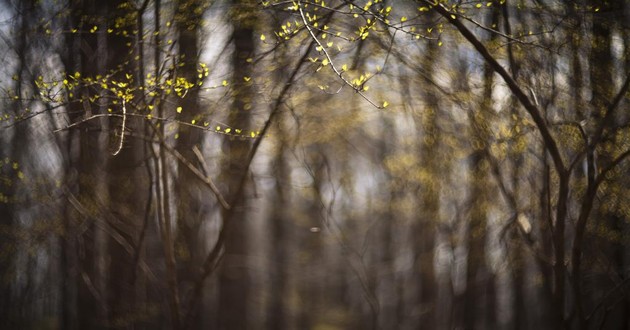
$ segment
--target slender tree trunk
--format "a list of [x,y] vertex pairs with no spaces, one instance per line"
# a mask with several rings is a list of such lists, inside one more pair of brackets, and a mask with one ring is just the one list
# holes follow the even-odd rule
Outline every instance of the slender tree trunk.
[[[395,265],[394,262],[396,255],[396,242],[395,230],[396,226],[400,224],[401,212],[396,206],[402,199],[404,195],[403,184],[394,184],[396,179],[389,175],[385,175],[383,186],[389,186],[387,193],[384,197],[387,201],[387,207],[383,210],[378,210],[374,213],[379,215],[378,239],[377,252],[377,261],[378,269],[375,280],[376,292],[379,302],[378,328],[383,329],[396,328],[402,321],[397,313],[397,304],[399,300],[397,298]],[[396,137],[392,135],[391,139],[383,139],[379,141],[375,159],[379,160],[387,158],[390,151],[391,144],[396,144]],[[389,116],[385,113],[381,119],[381,135],[384,136],[390,132],[395,132],[394,124]]]
[[[103,179],[102,153],[107,151],[101,146],[103,121],[89,121],[79,128],[68,132],[69,171],[65,173],[68,184],[68,199],[61,250],[64,287],[63,292],[63,318],[62,325],[68,329],[101,327],[107,324],[107,304],[104,300],[107,291],[104,285],[105,275],[99,262],[106,251],[103,244],[104,232],[96,225],[96,221],[101,221],[99,214],[103,199],[102,193]],[[84,77],[88,76],[93,77],[100,73],[104,59],[96,55],[102,48],[97,34],[68,34],[68,54],[63,58],[67,74],[74,76],[77,71]],[[68,24],[68,30],[77,29],[84,29],[101,23],[96,20],[97,13],[104,11],[102,4],[93,2],[72,2],[70,6],[71,13]],[[89,102],[90,93],[87,88],[80,87],[71,92],[75,95],[68,106],[71,121],[74,122],[98,113],[100,109]]]
[[271,295],[267,313],[266,326],[267,329],[279,329],[286,328],[287,324],[287,319],[288,307],[285,303],[287,296],[286,274],[287,270],[288,252],[287,254],[288,244],[287,226],[288,222],[286,207],[290,205],[290,197],[289,199],[291,179],[289,175],[290,168],[286,153],[288,153],[286,141],[288,138],[284,129],[279,134],[279,144],[274,163],[276,182],[274,201],[272,204],[273,210],[270,218],[271,234],[270,283],[269,291]]
[[[170,246],[169,251],[172,255],[175,248],[178,252],[177,269],[177,279],[172,280],[172,295],[178,296],[178,284],[182,286],[182,297],[187,297],[195,278],[197,267],[202,261],[199,252],[204,251],[199,240],[204,219],[208,211],[204,196],[208,193],[203,184],[185,165],[178,166],[176,191],[177,207],[176,239],[162,243]],[[182,110],[177,119],[186,124],[203,121],[204,110],[199,103],[199,82],[204,78],[198,76],[202,71],[198,71],[200,51],[199,46],[199,34],[201,29],[202,19],[207,2],[199,0],[177,0],[176,5],[176,22],[180,60],[182,65],[177,74],[196,86],[187,90],[185,97],[177,101]],[[192,163],[201,168],[202,164],[197,158],[196,149],[202,151],[203,135],[201,129],[181,124],[178,128],[178,138],[176,142],[176,151]],[[195,328],[202,327],[202,314],[196,313],[195,319],[188,326]],[[174,265],[175,256],[171,255],[169,258]],[[194,307],[198,310],[202,310],[199,305]],[[172,203],[169,199],[164,203]]]
[[[507,251],[511,264],[512,312],[512,325],[515,330],[526,329],[532,314],[528,312],[526,297],[527,258],[525,256],[526,251],[525,246],[522,242],[523,238],[519,233],[524,228],[513,228],[510,239],[511,243],[511,250]],[[526,145],[526,141],[527,137],[519,134],[522,129],[522,124],[519,120],[513,119],[511,131],[513,132],[512,141],[510,145],[510,153],[512,161],[511,185],[515,205],[511,205],[517,217],[521,216],[520,212],[520,202],[522,193],[521,188],[521,178],[524,160],[522,146]],[[502,26],[505,34],[512,35],[512,25],[521,23],[518,9],[514,18],[511,15],[513,7],[511,3],[506,2],[500,5],[500,15],[503,22]],[[520,65],[516,62],[515,45],[510,43],[507,47],[510,73],[516,79],[518,78]],[[513,118],[519,118],[518,107],[518,100],[513,96],[511,96],[509,108]],[[531,235],[531,232],[524,232],[525,235]],[[490,38],[496,40],[496,35]],[[537,202],[532,198],[534,204]]]
[[[110,140],[116,145],[122,139],[122,147],[117,154],[110,151],[107,161],[107,192],[109,196],[107,208],[111,211],[107,216],[110,227],[120,235],[107,236],[109,265],[108,290],[109,318],[113,325],[131,326],[137,322],[134,317],[139,307],[136,301],[135,262],[135,251],[144,222],[149,181],[147,177],[144,140],[137,136],[144,133],[144,118],[131,116],[110,122]],[[133,60],[136,54],[133,47],[127,44],[129,40],[122,31],[127,31],[130,35],[136,27],[136,21],[130,21],[116,28],[116,20],[133,14],[138,15],[129,7],[123,7],[124,0],[107,1],[103,8],[106,17],[100,37],[105,39],[103,48],[99,48],[99,54],[106,57],[105,68],[101,74],[112,72],[112,81],[127,81],[127,76],[135,73],[138,62]],[[121,96],[107,105],[116,113],[134,112],[133,106]],[[119,33],[106,33],[108,28],[123,30]]]
[[[552,234],[553,230],[552,221],[551,189],[551,170],[547,154],[544,151],[544,146],[542,159],[543,169],[543,174],[541,180],[540,202],[539,219],[539,235],[541,243],[541,249],[545,256],[552,256],[553,247],[552,244]],[[552,305],[551,305],[553,294],[553,268],[551,264],[540,262],[538,264],[542,280],[536,297],[541,303],[538,309],[540,317],[538,325],[544,327],[552,327],[554,318]]]
[[[469,210],[466,244],[468,252],[466,266],[466,289],[463,295],[464,303],[464,329],[474,329],[478,327],[491,328],[495,326],[495,286],[494,277],[486,261],[486,250],[488,227],[488,216],[490,205],[490,190],[488,183],[490,178],[488,158],[491,134],[488,114],[492,112],[494,73],[490,65],[485,64],[484,69],[482,98],[479,109],[469,115],[473,131],[472,138],[473,152],[470,163],[471,177],[470,199],[468,204]],[[491,21],[494,26],[498,25],[499,9],[495,8],[491,13]],[[484,308],[479,308],[482,300]],[[491,40],[497,37],[491,36]]]
[[[17,205],[21,178],[17,175],[24,165],[21,156],[24,150],[20,145],[28,145],[28,122],[17,123],[12,129],[4,129],[0,136],[0,176],[6,178],[3,184],[0,184],[0,320],[4,320],[7,327],[19,327],[21,317],[15,313],[16,309],[13,305],[18,298],[14,293],[14,282],[18,274],[16,262],[20,248],[17,233],[19,229],[18,213],[19,209]],[[14,76],[18,78],[14,80],[13,93],[18,98],[10,102],[9,107],[5,111],[18,118],[23,106],[22,99],[22,89],[23,79],[27,66],[27,30],[29,23],[29,18],[26,14],[27,9],[32,10],[33,1],[22,1],[19,5],[19,11],[13,28],[15,33],[14,52],[19,56]]]
[[[223,144],[223,150],[225,157],[224,168],[222,172],[228,192],[231,208],[222,212],[223,220],[226,232],[224,251],[225,255],[219,275],[219,329],[248,329],[248,306],[250,287],[250,282],[246,258],[249,248],[248,240],[245,193],[243,178],[247,176],[247,161],[250,148],[250,140],[239,137],[226,137]],[[231,132],[236,133],[236,129],[245,133],[249,126],[251,112],[254,106],[253,65],[249,59],[253,57],[255,49],[254,36],[255,16],[253,12],[253,2],[248,0],[233,0],[231,12],[234,26],[232,37],[234,44],[234,51],[232,56],[233,82],[233,95],[232,106],[227,123],[231,128]]]
[[[613,67],[611,49],[612,29],[610,21],[603,19],[597,15],[593,15],[592,30],[593,39],[591,44],[590,63],[590,78],[592,94],[591,103],[593,107],[589,116],[596,118],[605,126],[604,118],[607,107],[612,98],[614,85]],[[582,273],[582,261],[585,257],[584,252],[584,238],[586,234],[586,228],[590,212],[593,207],[597,187],[593,184],[596,176],[595,170],[594,146],[590,145],[593,141],[588,141],[586,156],[587,167],[586,171],[587,189],[584,195],[573,241],[572,252],[572,288],[574,299],[574,310],[575,316],[574,323],[577,329],[585,329],[587,325],[585,306],[590,297],[585,295],[582,287],[585,283]],[[605,167],[610,163],[610,159],[604,155],[600,155],[598,162],[600,166]],[[611,2],[603,5],[604,11],[611,11],[614,7]],[[600,2],[591,2],[595,6],[600,6]],[[597,285],[592,284],[596,287],[591,290],[598,290]]]
[[[320,145],[315,145],[309,149],[310,159],[306,161],[312,171],[313,181],[311,187],[315,198],[308,200],[304,208],[304,221],[299,228],[299,242],[297,247],[301,257],[298,263],[300,269],[297,290],[299,298],[299,303],[297,319],[297,328],[302,329],[311,329],[316,328],[326,321],[321,317],[327,306],[323,306],[322,291],[326,287],[320,280],[324,277],[321,268],[323,264],[322,252],[323,246],[322,233],[318,231],[311,232],[310,228],[321,228],[323,207],[321,199],[322,189],[327,182],[328,175],[326,165],[325,153]],[[366,315],[365,320],[370,319]]]
[[[435,327],[437,308],[437,284],[434,265],[435,241],[438,226],[441,221],[439,206],[441,182],[443,176],[447,170],[441,159],[440,143],[441,139],[438,120],[440,109],[439,101],[435,90],[428,90],[424,96],[426,105],[421,124],[423,134],[420,139],[421,143],[419,153],[420,160],[426,167],[430,174],[428,180],[422,183],[421,198],[422,211],[413,228],[414,238],[414,249],[415,257],[413,270],[415,274],[419,275],[419,290],[415,304],[419,318],[413,324],[424,329],[430,329]],[[438,70],[437,66],[439,51],[436,42],[428,43],[423,62],[426,67],[427,75],[433,80],[436,76]]]
[[[194,270],[201,261],[198,252],[200,248],[198,240],[200,227],[207,212],[204,202],[204,195],[208,193],[200,180],[185,166],[181,165],[178,169],[177,180],[178,231],[177,244],[179,250],[184,252],[180,253],[179,268],[179,277],[182,282],[187,282],[193,280]],[[183,65],[179,70],[178,74],[189,82],[196,83],[201,80],[198,76],[199,46],[199,38],[205,1],[197,0],[177,0],[177,22],[179,53]],[[176,150],[193,164],[199,164],[193,148],[198,148],[202,150],[203,135],[201,129],[191,127],[187,125],[180,125],[178,129],[178,136]],[[193,121],[202,122],[204,112],[199,103],[199,88],[195,86],[188,90],[185,97],[178,101],[183,110],[178,116],[178,120],[190,125]]]
[[487,165],[482,155],[482,151],[478,150],[473,156],[471,163],[471,167],[473,180],[470,193],[471,197],[469,204],[471,208],[467,232],[467,247],[468,253],[466,265],[466,289],[463,295],[464,303],[463,318],[463,327],[466,329],[474,329],[485,326],[483,314],[484,308],[491,308],[491,300],[493,297],[489,295],[486,289],[488,283],[492,283],[490,271],[486,265],[486,254],[485,247],[487,239],[487,209],[489,206],[486,195],[488,189],[486,187],[488,176],[485,169]]

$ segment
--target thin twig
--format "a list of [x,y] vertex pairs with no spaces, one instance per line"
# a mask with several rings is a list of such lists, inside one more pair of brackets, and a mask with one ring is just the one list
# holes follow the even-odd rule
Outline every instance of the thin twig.
[[216,196],[219,202],[224,209],[229,210],[231,207],[222,194],[216,186],[213,181],[209,176],[205,175],[197,168],[185,157],[178,151],[167,144],[163,136],[159,133],[155,127],[154,127],[160,143],[168,152],[174,156],[181,162],[194,174],[206,184]]
[[124,142],[124,138],[126,126],[126,118],[127,120],[126,111],[126,101],[124,96],[123,95],[122,102],[122,121],[121,128],[120,141],[117,150],[115,150],[112,154],[112,156],[115,156],[119,154],[119,153],[122,149]]
[[333,60],[328,52],[324,46],[317,37],[310,26],[302,8],[301,1],[297,1],[298,8],[301,18],[311,37],[318,46],[319,48],[324,54],[326,58],[334,72],[344,83],[346,85],[350,87],[363,98],[369,103],[373,106],[379,109],[384,109],[384,107],[377,104],[369,98],[364,94],[359,86],[356,86],[350,82],[344,77],[342,72],[336,67]]

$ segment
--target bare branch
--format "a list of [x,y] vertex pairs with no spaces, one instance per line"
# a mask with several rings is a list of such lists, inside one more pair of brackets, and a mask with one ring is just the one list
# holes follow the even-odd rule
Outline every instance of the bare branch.
[[120,141],[117,150],[115,150],[112,154],[112,156],[115,156],[119,154],[119,153],[122,149],[124,142],[124,135],[126,127],[126,122],[127,118],[126,113],[126,101],[124,96],[123,95],[122,102],[122,121],[121,128]]
[[333,60],[328,52],[317,37],[310,26],[302,8],[301,1],[298,1],[298,7],[301,18],[307,29],[313,41],[317,44],[319,48],[324,54],[326,58],[334,72],[343,82],[343,83],[351,88],[369,103],[373,106],[379,109],[383,109],[385,107],[377,104],[365,95],[359,86],[356,86],[349,81],[343,76],[343,72],[338,69],[335,65]]
[[566,175],[566,171],[557,142],[552,135],[547,124],[538,107],[534,104],[515,80],[498,62],[489,52],[483,44],[461,21],[457,13],[449,10],[441,4],[437,4],[428,0],[423,1],[432,7],[463,35],[473,46],[495,72],[499,74],[506,83],[512,92],[530,115],[535,123],[552,158],[557,172],[563,176]]

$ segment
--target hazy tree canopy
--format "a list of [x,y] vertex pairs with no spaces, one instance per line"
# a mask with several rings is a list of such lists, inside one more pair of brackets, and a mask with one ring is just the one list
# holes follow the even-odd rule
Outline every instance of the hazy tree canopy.
[[630,61],[630,5],[623,1],[494,0],[490,1],[394,0],[264,1],[240,0],[1,0],[0,33],[0,329],[630,329]]

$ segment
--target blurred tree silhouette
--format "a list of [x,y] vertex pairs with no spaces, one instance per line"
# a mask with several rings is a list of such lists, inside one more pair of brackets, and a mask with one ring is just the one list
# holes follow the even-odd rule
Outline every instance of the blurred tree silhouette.
[[450,1],[412,0],[206,1],[202,0],[32,1],[3,0],[0,27],[1,72],[0,135],[0,329],[166,328],[171,329],[419,329],[539,329],[616,329],[629,327],[630,234],[628,189],[630,54],[630,7],[623,1]]

